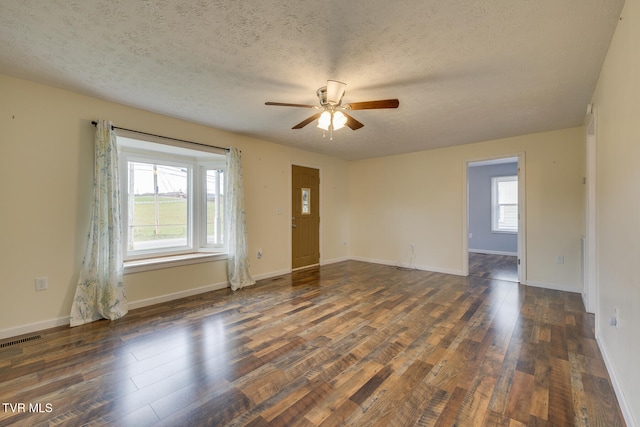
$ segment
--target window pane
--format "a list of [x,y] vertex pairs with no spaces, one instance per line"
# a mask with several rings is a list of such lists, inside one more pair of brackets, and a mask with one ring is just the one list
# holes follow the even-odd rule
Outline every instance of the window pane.
[[517,204],[518,200],[518,184],[517,180],[513,181],[498,181],[498,204]]
[[165,165],[158,163],[128,162],[128,184],[129,200],[128,213],[129,217],[128,244],[128,250],[150,250],[171,247],[188,246],[188,168]]
[[224,214],[224,199],[223,195],[224,183],[224,174],[223,170],[206,170],[206,220],[207,224],[206,241],[207,245],[221,246],[224,242],[223,237],[224,224],[223,220]]
[[301,214],[306,215],[307,215],[311,214],[310,205],[310,188],[302,188],[301,191]]
[[500,230],[510,230],[517,231],[518,227],[518,209],[517,205],[499,205],[499,211],[498,226]]
[[518,229],[518,176],[499,176],[491,178],[492,192],[492,231],[497,232],[510,232],[517,233]]

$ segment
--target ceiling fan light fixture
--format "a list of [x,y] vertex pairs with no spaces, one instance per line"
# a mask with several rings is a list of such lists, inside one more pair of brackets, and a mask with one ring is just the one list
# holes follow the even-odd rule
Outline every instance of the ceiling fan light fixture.
[[329,126],[331,125],[332,117],[331,113],[328,111],[324,111],[319,118],[317,127],[324,130],[329,130]]
[[344,127],[347,121],[347,117],[340,111],[333,111],[325,110],[318,119],[317,127],[326,131],[329,130],[338,130]]
[[341,111],[337,111],[333,113],[333,115],[332,122],[334,130],[338,130],[342,128],[346,125],[347,119],[347,118]]

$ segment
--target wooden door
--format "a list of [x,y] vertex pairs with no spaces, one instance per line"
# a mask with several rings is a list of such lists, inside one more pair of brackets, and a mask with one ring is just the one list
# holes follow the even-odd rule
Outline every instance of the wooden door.
[[320,221],[319,210],[319,170],[310,168],[292,165],[292,269],[310,266],[319,264],[320,255],[319,248],[319,225]]

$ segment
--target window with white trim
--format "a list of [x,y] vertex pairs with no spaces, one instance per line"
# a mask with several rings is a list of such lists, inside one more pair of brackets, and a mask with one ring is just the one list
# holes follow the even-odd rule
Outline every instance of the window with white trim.
[[117,136],[120,155],[120,179],[122,203],[124,259],[128,261],[163,256],[181,255],[202,252],[222,252],[226,251],[224,235],[224,184],[226,164],[225,154],[196,150],[126,137]]
[[518,176],[499,176],[491,178],[492,200],[491,208],[492,210],[492,232],[514,233],[518,232]]

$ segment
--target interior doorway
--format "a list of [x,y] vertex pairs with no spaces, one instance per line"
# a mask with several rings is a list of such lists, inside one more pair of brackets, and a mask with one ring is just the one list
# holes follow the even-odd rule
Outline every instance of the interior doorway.
[[463,268],[464,273],[470,276],[524,283],[524,189],[523,162],[524,154],[513,156],[470,161],[466,162],[466,185],[465,228],[466,232],[464,241]]
[[318,169],[300,166],[292,165],[292,270],[318,265],[320,260],[319,241],[320,211],[319,200],[320,178]]

